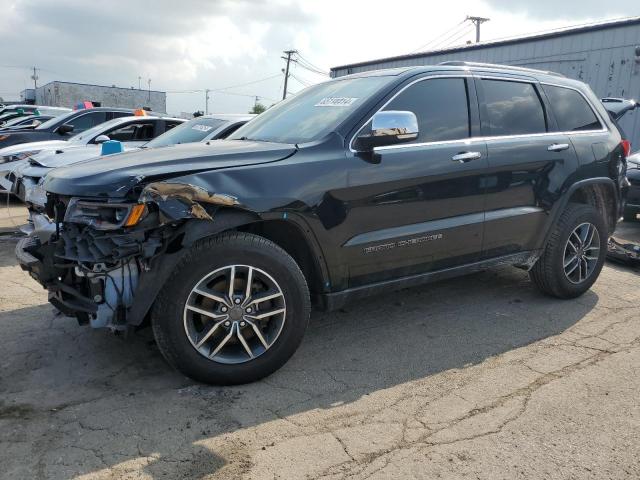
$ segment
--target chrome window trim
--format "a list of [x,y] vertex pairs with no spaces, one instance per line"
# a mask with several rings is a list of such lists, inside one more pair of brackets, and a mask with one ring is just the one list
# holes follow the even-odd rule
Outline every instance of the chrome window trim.
[[441,145],[461,143],[466,145],[470,145],[479,142],[488,142],[509,139],[515,139],[535,137],[542,137],[562,135],[572,136],[573,135],[586,135],[606,133],[606,129],[602,130],[587,130],[583,131],[555,132],[550,132],[531,134],[525,134],[498,136],[484,136],[470,137],[465,139],[444,141],[432,142],[413,143],[376,147],[374,148],[373,152],[386,151],[396,149],[404,149],[416,147],[434,146]]
[[[372,121],[373,116],[384,109],[389,104],[398,96],[407,89],[415,84],[432,79],[459,78],[473,78],[473,74],[465,72],[458,74],[431,75],[424,77],[422,77],[413,81],[406,85],[395,94],[377,110],[371,115],[355,133],[351,138],[349,144],[349,150],[356,155],[359,151],[353,149],[352,145],[354,141],[367,124]],[[450,140],[445,142],[455,142],[468,140],[473,137],[467,137],[459,140]],[[441,142],[429,142],[424,144],[437,143],[443,143]],[[375,147],[374,152],[378,148],[389,148],[387,147]],[[410,144],[413,146],[420,145],[418,144]]]
[[484,75],[478,72],[475,77],[481,80],[487,79],[485,80],[493,80],[506,81],[532,84],[539,83],[534,77],[523,78],[509,77],[505,77],[488,75]]

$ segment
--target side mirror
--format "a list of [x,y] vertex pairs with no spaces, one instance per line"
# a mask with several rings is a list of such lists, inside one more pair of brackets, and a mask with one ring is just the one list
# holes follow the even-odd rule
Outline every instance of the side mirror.
[[104,134],[101,134],[94,139],[94,143],[97,144],[101,144],[103,143],[111,140],[110,137]]
[[57,133],[61,135],[65,135],[73,131],[74,130],[74,126],[70,124],[64,124],[60,126],[59,126],[57,130]]
[[383,111],[375,114],[372,119],[370,132],[364,133],[357,137],[355,144],[357,151],[371,151],[376,147],[392,145],[408,142],[417,139],[419,134],[418,122],[415,113],[408,111]]

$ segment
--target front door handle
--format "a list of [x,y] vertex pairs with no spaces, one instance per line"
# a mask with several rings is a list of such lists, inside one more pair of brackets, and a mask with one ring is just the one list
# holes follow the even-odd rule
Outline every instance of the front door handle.
[[566,150],[569,148],[569,144],[565,143],[555,143],[548,146],[548,151],[557,152]]
[[465,163],[473,160],[480,159],[483,155],[479,152],[462,152],[457,154],[452,157],[452,161],[457,161],[461,163]]

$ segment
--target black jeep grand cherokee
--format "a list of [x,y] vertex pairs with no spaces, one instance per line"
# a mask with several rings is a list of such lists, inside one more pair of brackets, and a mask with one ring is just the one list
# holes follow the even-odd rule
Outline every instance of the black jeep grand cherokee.
[[172,365],[197,380],[219,384],[248,383],[271,373],[284,364],[300,344],[308,322],[310,307],[337,308],[348,300],[508,263],[528,270],[535,285],[549,295],[565,299],[581,295],[595,282],[603,265],[609,236],[620,214],[620,191],[626,169],[620,134],[596,97],[585,84],[546,72],[491,65],[458,63],[381,71],[343,77],[310,88],[273,107],[237,131],[229,140],[176,146],[117,155],[110,162],[92,161],[51,172],[45,183],[48,199],[46,215],[33,217],[34,233],[16,248],[21,265],[50,292],[50,301],[61,311],[95,327],[123,330],[151,322],[161,352]]

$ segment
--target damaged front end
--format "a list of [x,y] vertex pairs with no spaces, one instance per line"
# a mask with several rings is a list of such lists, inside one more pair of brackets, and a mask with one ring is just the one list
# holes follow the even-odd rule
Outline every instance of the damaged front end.
[[49,193],[43,213],[32,212],[31,218],[32,232],[16,246],[16,254],[22,268],[49,291],[49,301],[64,314],[76,317],[80,323],[89,323],[92,327],[122,330],[141,324],[162,285],[184,252],[183,243],[186,224],[193,219],[210,224],[220,208],[239,205],[234,197],[208,192],[200,187],[184,183],[166,181],[147,184],[136,201],[99,201],[95,199],[63,196]]

